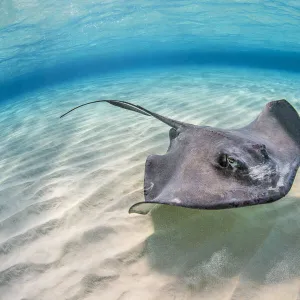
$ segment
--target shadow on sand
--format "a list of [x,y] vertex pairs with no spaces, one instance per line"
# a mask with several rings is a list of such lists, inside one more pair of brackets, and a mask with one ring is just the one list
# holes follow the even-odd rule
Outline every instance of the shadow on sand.
[[252,281],[258,284],[270,284],[288,280],[300,275],[300,198],[293,198],[289,197],[273,204],[233,209],[210,211],[203,211],[164,205],[159,206],[151,212],[154,228],[154,232],[147,240],[146,252],[151,266],[158,271],[167,274],[177,276],[184,279],[189,285],[204,285],[208,283],[218,283],[239,275],[239,280],[244,279]]

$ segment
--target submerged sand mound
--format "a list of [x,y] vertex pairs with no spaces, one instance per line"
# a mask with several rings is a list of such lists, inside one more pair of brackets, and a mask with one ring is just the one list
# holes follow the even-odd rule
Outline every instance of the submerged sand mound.
[[164,153],[168,146],[168,127],[150,118],[103,104],[83,108],[60,120],[59,115],[74,106],[100,97],[110,99],[115,98],[131,101],[167,116],[183,121],[214,126],[234,127],[245,124],[254,118],[267,101],[285,97],[299,109],[297,90],[287,77],[278,84],[278,77],[239,72],[198,70],[173,71],[168,72],[137,74],[88,81],[41,92],[4,105],[0,115],[1,124],[0,199],[0,299],[195,299],[297,299],[299,295],[300,265],[299,176],[288,197],[270,205],[218,211],[205,211],[159,206],[149,216],[128,215],[128,208],[134,203],[143,200],[144,161],[149,154]]

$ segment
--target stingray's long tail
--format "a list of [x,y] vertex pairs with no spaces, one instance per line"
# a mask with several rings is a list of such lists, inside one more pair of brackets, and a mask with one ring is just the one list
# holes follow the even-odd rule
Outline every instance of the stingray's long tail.
[[133,104],[125,101],[113,100],[95,100],[97,101],[88,102],[73,108],[67,112],[60,116],[60,119],[74,110],[86,105],[94,103],[102,102],[106,102],[112,105],[116,106],[129,110],[134,111],[147,116],[151,116],[174,128],[178,128],[184,125],[186,125],[186,123],[180,122],[160,115],[156,113],[150,111],[138,105]]

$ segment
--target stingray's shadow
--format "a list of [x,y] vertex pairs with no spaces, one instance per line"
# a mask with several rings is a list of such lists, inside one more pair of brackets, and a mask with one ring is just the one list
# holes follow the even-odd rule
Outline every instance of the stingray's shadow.
[[294,198],[289,198],[273,204],[242,208],[213,211],[204,211],[188,209],[172,206],[162,205],[152,211],[152,218],[155,232],[147,239],[146,251],[150,265],[158,271],[187,279],[192,278],[195,284],[231,278],[236,275],[260,283],[273,283],[289,279],[296,276],[300,276],[300,254],[298,254],[300,247],[299,221],[300,199]]

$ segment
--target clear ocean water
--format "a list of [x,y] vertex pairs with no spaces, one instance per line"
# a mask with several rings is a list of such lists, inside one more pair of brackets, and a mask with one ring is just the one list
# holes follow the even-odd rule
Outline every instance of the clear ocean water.
[[295,184],[287,197],[272,204],[238,209],[208,212],[172,207],[159,209],[149,216],[129,215],[127,210],[134,202],[143,201],[144,161],[149,154],[164,154],[168,146],[168,127],[141,115],[103,104],[88,106],[63,119],[58,117],[73,106],[98,99],[117,99],[130,101],[167,116],[190,123],[235,129],[252,121],[268,101],[286,98],[300,113],[300,44],[299,39],[300,1],[226,1],[129,1],[105,0],[101,1],[1,0],[0,5],[0,288],[0,299],[153,299],[300,299],[300,201],[300,180],[296,178]]

